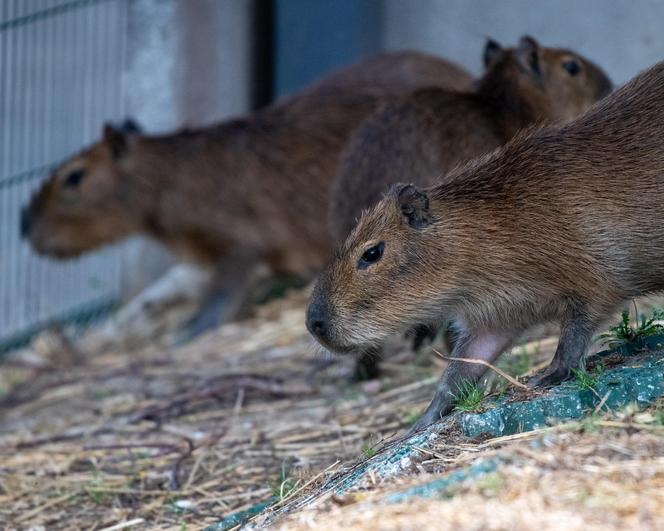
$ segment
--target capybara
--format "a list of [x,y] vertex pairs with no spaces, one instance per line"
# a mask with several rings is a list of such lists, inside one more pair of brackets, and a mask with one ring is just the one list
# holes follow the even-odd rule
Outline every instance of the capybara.
[[[423,323],[437,327],[443,319],[451,319],[458,334],[452,357],[492,361],[525,330],[543,321],[561,324],[560,340],[551,364],[529,383],[534,386],[552,385],[570,377],[572,370],[580,366],[597,329],[628,299],[664,289],[664,61],[652,67],[569,123],[551,124],[521,134],[500,149],[457,168],[437,185],[422,189],[410,184],[396,184],[376,206],[364,214],[319,278],[308,309],[307,327],[321,343],[337,353],[369,348],[382,342],[387,337]],[[415,427],[427,426],[452,410],[455,396],[464,382],[476,382],[486,370],[481,365],[452,361],[443,374],[433,400]]]
[[255,264],[266,263],[275,274],[306,276],[318,270],[329,256],[331,246],[326,216],[330,186],[337,169],[340,152],[351,131],[386,97],[424,86],[436,85],[465,90],[472,84],[472,78],[459,67],[447,61],[416,52],[401,52],[370,58],[328,76],[294,96],[267,107],[247,117],[226,121],[210,127],[184,130],[164,136],[145,136],[133,125],[123,128],[105,127],[102,140],[61,164],[33,197],[23,212],[22,231],[37,252],[59,258],[72,257],[137,233],[159,240],[178,255],[216,269],[213,287],[190,328],[196,333],[231,315],[242,303]]
[[523,36],[515,48],[503,48],[493,40],[487,40],[484,53],[485,73],[478,81],[476,91],[454,91],[444,88],[425,88],[388,102],[365,120],[349,140],[332,193],[330,212],[331,225],[338,243],[343,241],[353,227],[362,211],[376,203],[387,189],[405,175],[414,183],[424,186],[429,185],[456,165],[493,150],[508,141],[521,129],[543,121],[571,119],[611,91],[612,85],[606,74],[589,60],[570,50],[542,47],[531,37]]
[[[387,102],[365,120],[352,135],[343,153],[339,173],[333,186],[330,209],[330,222],[336,241],[341,242],[346,238],[363,210],[375,204],[389,187],[404,175],[417,185],[429,185],[460,163],[490,151],[505,143],[520,130],[539,122],[570,119],[610,92],[613,86],[606,74],[589,60],[570,50],[541,47],[533,37],[523,36],[515,48],[503,48],[491,39],[487,41],[484,52],[485,74],[478,80],[476,91],[454,91],[438,87],[421,89]],[[373,349],[359,356],[357,368],[358,377],[375,377],[379,372],[378,364],[382,355],[380,349]],[[415,348],[436,334],[427,327],[423,325],[412,331]],[[449,347],[451,335],[445,334]]]

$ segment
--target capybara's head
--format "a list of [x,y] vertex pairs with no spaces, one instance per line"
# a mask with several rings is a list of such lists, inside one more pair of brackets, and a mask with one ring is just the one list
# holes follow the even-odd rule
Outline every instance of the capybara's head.
[[[308,329],[322,345],[338,353],[350,352],[380,344],[388,336],[405,331],[417,325],[437,322],[439,312],[431,311],[444,288],[427,279],[432,271],[446,266],[440,263],[440,250],[436,250],[435,226],[439,221],[430,207],[427,195],[412,185],[396,184],[373,209],[364,213],[359,222],[319,277],[307,310],[306,323]],[[445,274],[453,284],[455,275],[451,264]]]
[[[612,91],[612,84],[607,75],[595,64],[575,52],[565,49],[541,47],[535,39],[529,36],[523,36],[515,48],[503,48],[493,40],[487,40],[484,53],[485,74],[480,81],[479,91],[489,100],[493,98],[500,99],[503,105],[511,99],[509,93],[518,93],[520,99],[528,101],[541,119],[568,120],[578,115],[594,103]],[[509,109],[518,114],[519,108]],[[513,104],[519,104],[517,98]]]
[[137,227],[136,211],[127,196],[128,189],[126,185],[127,173],[125,166],[132,139],[138,133],[138,129],[133,122],[128,121],[121,128],[105,125],[102,139],[90,147],[61,164],[35,193],[21,214],[21,231],[23,236],[28,239],[35,250],[41,254],[59,258],[73,257],[123,237],[135,231]]

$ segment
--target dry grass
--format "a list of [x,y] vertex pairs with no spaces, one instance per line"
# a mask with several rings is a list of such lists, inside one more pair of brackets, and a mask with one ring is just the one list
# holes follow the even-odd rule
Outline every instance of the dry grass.
[[433,368],[429,362],[401,370],[402,358],[391,358],[382,381],[351,386],[352,359],[331,365],[316,350],[302,325],[302,295],[268,306],[256,320],[224,327],[188,346],[173,350],[152,348],[131,352],[111,350],[92,358],[53,350],[47,364],[35,366],[9,361],[0,366],[0,388],[5,390],[0,403],[0,521],[20,529],[42,526],[48,529],[100,529],[125,521],[140,519],[131,529],[198,528],[275,495],[284,495],[316,476],[320,483],[344,462],[353,461],[365,450],[398,432],[426,402],[433,388]]
[[[643,413],[626,411],[611,419],[594,419],[562,425],[558,427],[456,447],[456,456],[450,457],[450,445],[442,441],[424,454],[419,466],[423,475],[375,485],[368,489],[355,492],[342,498],[327,496],[277,522],[279,530],[343,529],[348,530],[407,530],[411,529],[498,530],[562,529],[583,530],[661,529],[664,521],[664,429],[660,404]],[[496,460],[502,463],[496,471],[462,483],[429,499],[413,498],[401,503],[385,503],[389,495],[437,478],[442,468],[447,472],[467,466],[478,459]]]
[[[275,495],[283,498],[283,512],[293,511],[304,494],[310,494],[328,479],[370,455],[411,422],[428,401],[443,363],[436,355],[414,355],[396,350],[385,363],[383,379],[365,384],[348,384],[353,364],[351,358],[331,365],[314,347],[302,324],[303,294],[265,307],[257,319],[227,326],[180,349],[149,347],[131,352],[107,350],[94,357],[68,350],[67,344],[51,350],[45,363],[32,364],[30,355],[0,365],[0,526],[9,529],[106,529],[124,523],[127,529],[197,529]],[[608,435],[575,431],[545,435],[536,451],[528,437],[493,445],[468,444],[452,432],[413,464],[413,472],[436,473],[462,466],[478,456],[511,451],[515,461],[499,469],[501,488],[494,492],[468,484],[452,500],[383,506],[379,496],[396,486],[368,478],[367,493],[356,493],[343,500],[322,499],[314,509],[293,512],[279,524],[286,528],[326,528],[375,529],[378,516],[383,529],[411,529],[448,521],[450,529],[518,529],[532,518],[533,527],[550,528],[557,521],[602,526],[647,524],[647,518],[662,517],[663,446],[660,436],[640,428],[606,428]],[[552,354],[555,342],[548,340],[527,346],[536,363]],[[648,493],[639,502],[636,486]]]

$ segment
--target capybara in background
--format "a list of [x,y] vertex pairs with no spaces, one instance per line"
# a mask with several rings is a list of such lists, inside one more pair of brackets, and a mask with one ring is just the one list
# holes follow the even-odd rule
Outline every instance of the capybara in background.
[[[428,188],[397,184],[373,209],[365,213],[319,278],[308,309],[307,327],[323,345],[338,353],[373,347],[389,336],[423,323],[437,327],[443,319],[451,319],[459,336],[452,357],[480,359],[491,363],[521,332],[540,322],[559,322],[562,331],[554,358],[544,372],[530,381],[531,386],[553,385],[567,378],[581,363],[598,328],[629,299],[664,289],[664,61],[641,74],[570,123],[545,126],[520,135],[500,149],[453,170],[443,182]],[[452,410],[454,397],[464,382],[476,382],[485,373],[484,366],[452,361],[443,374],[433,400],[415,427],[427,426]]]
[[[407,175],[409,180],[419,185],[430,185],[458,164],[497,148],[522,129],[547,120],[565,120],[577,115],[611,91],[612,85],[606,74],[589,60],[569,50],[541,47],[532,37],[523,36],[515,48],[503,48],[493,40],[487,40],[484,52],[485,74],[479,80],[475,91],[452,91],[442,88],[425,88],[387,102],[365,120],[352,135],[343,153],[339,173],[333,186],[329,213],[332,230],[338,244],[346,238],[363,210],[375,204],[391,185]],[[358,377],[376,377],[381,356],[380,348],[361,354],[358,364]],[[415,347],[435,333],[423,326],[412,331]]]
[[589,60],[570,50],[542,47],[531,37],[526,36],[521,38],[516,48],[501,48],[493,39],[487,42],[484,53],[485,73],[477,84],[477,90],[461,92],[438,88],[423,89],[389,102],[365,120],[350,139],[333,189],[330,212],[331,224],[337,241],[342,242],[353,227],[362,211],[376,203],[391,185],[407,175],[409,180],[420,185],[429,185],[456,165],[493,150],[506,142],[522,129],[542,121],[571,119],[610,92],[612,85],[606,74]]
[[459,67],[447,61],[412,51],[372,57],[328,76],[298,94],[245,117],[198,129],[189,129],[163,136],[142,135],[134,126],[123,128],[105,127],[103,139],[60,165],[34,196],[23,212],[22,231],[38,253],[59,258],[72,257],[134,234],[144,234],[163,243],[180,256],[216,269],[211,293],[190,325],[192,335],[231,315],[241,305],[256,264],[265,263],[276,274],[307,276],[318,270],[329,256],[331,243],[325,214],[340,152],[351,131],[386,97],[424,86],[434,85],[466,90],[473,79]]

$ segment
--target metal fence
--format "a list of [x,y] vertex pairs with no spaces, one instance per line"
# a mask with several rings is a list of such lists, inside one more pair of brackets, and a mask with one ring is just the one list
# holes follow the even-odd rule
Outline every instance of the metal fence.
[[33,191],[48,174],[52,166],[99,137],[104,121],[124,118],[126,109],[123,77],[126,72],[129,0],[0,0],[0,351],[16,344],[48,322],[102,310],[119,295],[124,252],[122,247],[111,248],[74,261],[58,262],[37,257],[19,237],[19,211]]

